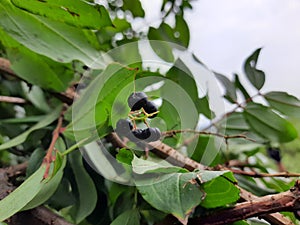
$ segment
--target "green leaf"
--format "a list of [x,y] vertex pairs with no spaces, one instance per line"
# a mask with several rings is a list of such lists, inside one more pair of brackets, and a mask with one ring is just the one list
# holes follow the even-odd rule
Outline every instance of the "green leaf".
[[110,225],[140,225],[140,215],[138,210],[136,209],[131,209],[133,210],[128,210],[119,215]]
[[198,99],[196,102],[197,108],[199,113],[203,114],[206,118],[211,119],[213,119],[215,117],[215,113],[210,109],[209,98],[208,99],[208,94],[204,96],[203,97]]
[[195,207],[200,204],[203,194],[197,186],[193,184],[191,184],[191,180],[194,179],[195,173],[174,173],[172,174],[158,175],[151,178],[147,178],[136,180],[136,185],[143,198],[155,208],[164,212],[173,214],[176,217],[182,220],[185,220]]
[[66,157],[60,158],[59,157],[57,153],[56,159],[57,158],[54,163],[54,169],[52,172],[51,177],[45,180],[40,190],[34,197],[31,201],[27,203],[25,207],[22,208],[22,210],[26,210],[34,208],[42,204],[48,200],[54,193],[58,187],[61,181],[63,175],[63,171],[66,164]]
[[265,82],[265,74],[263,71],[259,70],[256,68],[257,62],[261,49],[262,48],[259,48],[251,55],[246,59],[244,66],[244,70],[248,79],[255,88],[259,90],[262,88]]
[[237,102],[237,98],[236,89],[234,83],[233,83],[225,76],[221,74],[214,72],[215,75],[217,79],[221,82],[224,87],[226,91],[226,94],[224,96],[228,101],[232,103],[236,103]]
[[[64,91],[68,87],[69,83],[73,77],[73,72],[69,64],[64,64],[56,62],[48,58],[31,51],[23,46],[13,39],[0,29],[0,33],[2,37],[1,42],[6,48],[6,52],[9,59],[11,63],[11,67],[16,74],[28,82],[39,86],[46,89],[51,89],[57,91]],[[33,104],[37,103],[38,98],[43,98],[42,92],[37,90],[37,87],[33,87],[29,93],[29,88],[22,84],[23,89]],[[38,108],[42,109],[44,111],[48,110],[49,112],[49,107],[47,108],[46,102],[40,99],[39,103],[43,102],[42,104],[38,104]]]
[[164,159],[156,158],[148,156],[147,161],[137,157],[134,155],[132,162],[132,166],[133,172],[137,173],[135,174],[155,173],[164,173],[183,172],[189,172],[185,169],[180,167],[177,167],[171,164]]
[[95,29],[99,29],[105,26],[111,26],[112,24],[110,17],[107,11],[104,6],[98,5],[93,5],[81,0],[75,0],[71,1],[67,0],[62,0],[58,1],[54,0],[41,1],[31,0],[12,0],[12,2],[15,6],[28,12],[55,20],[64,23],[74,26],[84,28]]
[[236,74],[234,74],[235,80],[234,78],[235,87],[241,91],[243,95],[245,100],[250,99],[250,96],[245,88],[240,81],[239,76]]
[[7,219],[19,211],[35,197],[42,188],[44,184],[47,181],[41,181],[43,180],[43,176],[46,168],[43,164],[34,174],[27,179],[16,189],[6,197],[2,200],[0,202],[1,213],[0,216],[0,221],[3,221]]
[[63,23],[51,20],[43,17],[35,16],[15,7],[7,0],[0,1],[0,25],[7,34],[20,43],[36,53],[47,56],[55,61],[62,62],[70,62],[77,59],[81,61],[90,67],[95,68],[103,68],[103,61],[101,53],[96,50],[87,40],[82,30]]
[[165,41],[159,41],[160,39],[159,34],[156,34],[160,32],[158,31],[154,28],[150,27],[148,34],[148,39],[150,40],[150,44],[155,53],[162,59],[166,61],[167,62],[174,62],[175,59],[173,54],[173,50],[169,43]]
[[248,125],[252,128],[252,130],[261,136],[266,138],[274,142],[288,142],[294,140],[298,136],[297,131],[292,124],[285,119],[281,117],[269,108],[260,104],[250,103],[246,107],[243,113],[244,116],[247,121]]
[[142,7],[142,5],[140,1],[138,0],[123,0],[123,4],[122,8],[125,12],[127,10],[131,12],[134,17],[144,17],[145,15],[145,13]]
[[190,39],[190,34],[188,25],[184,19],[183,15],[176,15],[175,18],[176,24],[175,22],[174,34],[178,44],[185,47],[186,48],[188,48]]
[[85,169],[85,168],[82,161],[82,156],[80,152],[76,151],[71,154],[69,154],[69,160],[73,171],[77,186],[78,192],[77,200],[73,207],[70,210],[70,214],[76,224],[78,224],[90,214],[91,214],[96,206],[97,200],[97,193],[96,188],[92,179]]
[[129,165],[133,164],[132,163],[133,158],[134,160],[134,154],[129,150],[125,148],[121,148],[123,149],[120,149],[116,157],[116,158],[119,162]]
[[232,183],[228,180],[234,180],[232,173],[227,173],[226,175],[222,175],[227,177],[227,179],[223,177],[218,177],[208,182],[203,184],[202,187],[204,191],[206,194],[205,198],[200,205],[206,208],[213,208],[225,206],[228,204],[230,204],[234,203],[240,198],[239,193],[239,189]]
[[35,107],[39,109],[43,112],[49,112],[51,109],[48,104],[46,99],[44,93],[41,88],[37,86],[33,86],[30,88],[24,83],[22,83],[22,87],[26,96],[26,97]]
[[277,110],[281,113],[288,116],[295,117],[300,117],[300,100],[294,96],[287,94],[289,93],[283,92],[270,92],[263,95],[270,105],[272,107]]
[[8,141],[1,145],[0,146],[0,150],[2,150],[16,146],[24,142],[30,133],[34,131],[42,128],[47,126],[57,119],[59,115],[61,110],[61,106],[58,106],[57,108],[53,110],[50,114],[44,116],[39,122],[23,133],[16,137]]

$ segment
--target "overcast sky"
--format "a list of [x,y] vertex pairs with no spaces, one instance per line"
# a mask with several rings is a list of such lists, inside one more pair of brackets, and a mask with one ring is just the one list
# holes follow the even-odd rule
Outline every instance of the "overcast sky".
[[191,38],[190,49],[207,65],[215,71],[231,76],[233,71],[240,73],[244,59],[252,53],[256,48],[263,47],[259,61],[259,67],[266,72],[266,87],[262,90],[277,90],[286,91],[300,97],[300,0],[199,0],[192,2],[194,9],[186,13],[186,18],[190,26]]

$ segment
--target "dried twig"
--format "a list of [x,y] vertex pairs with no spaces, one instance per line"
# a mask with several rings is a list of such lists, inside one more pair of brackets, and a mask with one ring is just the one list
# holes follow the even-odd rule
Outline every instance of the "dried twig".
[[4,96],[0,96],[0,102],[14,103],[18,104],[22,104],[26,103],[26,100],[22,98],[16,97]]

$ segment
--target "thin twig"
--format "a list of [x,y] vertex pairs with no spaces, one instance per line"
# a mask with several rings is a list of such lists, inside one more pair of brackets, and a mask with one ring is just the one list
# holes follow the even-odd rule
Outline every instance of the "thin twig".
[[0,102],[13,103],[19,104],[23,104],[26,103],[26,100],[22,98],[16,97],[4,96],[0,96]]
[[300,173],[293,173],[285,172],[269,174],[267,173],[260,173],[253,171],[245,171],[236,169],[224,168],[225,170],[229,170],[235,174],[238,174],[252,177],[256,178],[271,177],[286,177],[284,178],[293,177],[300,177]]
[[63,108],[61,111],[60,115],[58,119],[57,125],[53,133],[51,142],[47,151],[47,153],[43,160],[43,163],[46,164],[46,169],[43,178],[45,179],[49,176],[49,172],[51,163],[55,160],[55,156],[53,156],[53,152],[55,148],[55,146],[54,148],[56,142],[59,137],[59,136],[62,131],[62,125],[64,117],[64,113],[66,112],[67,107],[65,104]]

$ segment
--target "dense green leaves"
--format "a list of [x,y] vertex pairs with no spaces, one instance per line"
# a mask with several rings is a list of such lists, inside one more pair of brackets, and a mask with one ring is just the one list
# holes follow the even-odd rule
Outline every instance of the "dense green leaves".
[[104,6],[87,4],[87,2],[80,0],[71,1],[65,0],[56,1],[56,0],[39,1],[33,0],[12,0],[12,3],[17,7],[34,14],[50,18],[54,20],[74,26],[78,27],[94,29],[99,29],[104,26],[108,26],[112,25],[109,15]]
[[283,92],[277,92],[273,91],[275,92],[269,92],[263,95],[270,105],[272,107],[277,110],[281,113],[292,117],[299,117],[300,115],[300,100],[294,96],[287,94],[289,93]]
[[0,150],[2,150],[16,146],[24,142],[31,132],[42,128],[47,126],[57,119],[59,115],[61,110],[61,106],[59,106],[49,114],[44,116],[44,118],[39,121],[39,122],[23,133],[16,137],[0,145]]
[[247,105],[243,114],[252,130],[261,136],[275,142],[287,142],[291,141],[296,138],[298,134],[296,130],[291,123],[274,112],[269,108],[260,104],[251,103]]
[[245,62],[244,66],[244,70],[248,79],[255,88],[259,90],[262,88],[265,82],[265,74],[263,71],[256,68],[259,55],[260,54],[261,48],[258,48],[253,54],[249,56]]

